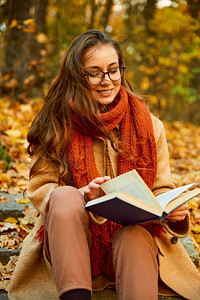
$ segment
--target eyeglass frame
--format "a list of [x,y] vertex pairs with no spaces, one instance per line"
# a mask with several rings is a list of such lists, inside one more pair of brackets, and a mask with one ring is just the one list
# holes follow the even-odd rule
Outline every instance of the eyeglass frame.
[[[123,77],[125,69],[126,69],[126,66],[122,65],[124,66],[119,66],[111,68],[109,71],[105,72],[100,70],[100,72],[104,73],[102,75],[102,79],[99,83],[95,84],[91,83],[89,79],[89,76],[91,72],[86,73],[83,75],[87,76],[89,82],[93,85],[97,85],[101,84],[104,79],[105,79],[105,75],[108,74],[109,79],[113,82],[115,82],[119,80]],[[121,77],[120,78],[116,80],[112,80],[110,77],[110,74],[109,74],[112,69],[113,69],[115,68],[122,68],[123,72]]]

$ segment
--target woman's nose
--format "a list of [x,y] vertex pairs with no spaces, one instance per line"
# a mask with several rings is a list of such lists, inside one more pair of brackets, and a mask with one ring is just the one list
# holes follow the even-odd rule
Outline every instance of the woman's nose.
[[103,79],[101,83],[101,84],[104,83],[111,82],[111,78],[110,80],[109,76],[108,73],[104,74]]

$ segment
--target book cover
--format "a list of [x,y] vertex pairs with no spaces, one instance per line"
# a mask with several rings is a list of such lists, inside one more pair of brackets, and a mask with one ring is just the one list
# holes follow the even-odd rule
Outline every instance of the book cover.
[[85,207],[88,210],[96,214],[122,225],[131,225],[164,219],[171,211],[199,194],[200,194],[200,189],[197,188],[186,193],[182,193],[194,185],[194,183],[183,186],[169,191],[156,197],[153,194],[139,175],[136,170],[132,170],[113,179],[102,184],[101,187],[106,194],[106,195],[88,202]]

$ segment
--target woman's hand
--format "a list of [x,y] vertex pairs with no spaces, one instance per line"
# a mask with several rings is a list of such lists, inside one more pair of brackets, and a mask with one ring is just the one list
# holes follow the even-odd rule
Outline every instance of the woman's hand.
[[84,191],[85,194],[88,200],[89,201],[97,198],[104,195],[104,192],[101,190],[100,185],[105,182],[110,180],[112,179],[108,176],[104,176],[106,177],[98,177],[91,181],[86,187]]
[[173,222],[177,221],[181,221],[185,219],[185,218],[188,213],[188,204],[186,203],[182,205],[176,209],[171,212],[167,217],[168,220]]

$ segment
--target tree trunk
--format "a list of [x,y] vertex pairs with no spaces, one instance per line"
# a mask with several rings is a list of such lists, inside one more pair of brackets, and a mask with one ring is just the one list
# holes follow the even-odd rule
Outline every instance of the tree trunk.
[[88,29],[92,29],[94,28],[94,24],[95,16],[97,11],[97,7],[96,2],[95,0],[90,0],[90,5],[89,3],[90,11],[90,18],[89,22]]
[[157,2],[157,0],[147,0],[146,5],[145,4],[143,12],[144,22],[146,26],[147,31],[149,32],[151,31],[150,28],[150,23],[154,16],[155,11],[156,9],[155,5]]
[[124,19],[125,29],[126,35],[126,39],[133,38],[132,35],[132,31],[133,33],[136,24],[137,14],[136,10],[136,6],[135,2],[134,5],[131,0],[125,0],[127,1],[123,1],[124,5],[126,6],[126,10],[125,11],[126,17]]
[[101,24],[103,28],[104,31],[106,31],[109,21],[109,18],[112,12],[112,8],[114,1],[115,0],[107,0],[105,5],[105,9],[103,13],[102,18]]
[[22,48],[27,38],[27,33],[17,28],[17,26],[10,28],[13,20],[22,22],[25,20],[30,18],[30,8],[31,0],[24,1],[18,0],[11,0],[7,1],[8,23],[8,27],[5,39],[6,46],[5,47],[5,63],[3,68],[3,72],[6,73],[11,72],[15,72],[20,82],[24,72],[26,73],[25,68],[26,70],[26,64],[24,60],[24,52]]
[[199,18],[200,20],[200,0],[187,0],[188,10],[190,14],[193,18],[197,19]]
[[[32,88],[43,81],[37,79],[41,74],[36,69],[40,64],[39,59],[42,57],[40,52],[44,45],[38,42],[36,38],[37,34],[45,31],[45,23],[46,11],[48,0],[39,1],[41,0],[8,0],[6,4],[7,18],[7,31],[5,37],[5,55],[4,64],[2,68],[3,72],[3,75],[8,74],[11,79],[15,79],[17,83],[15,86],[15,93],[18,95],[25,92],[32,96]],[[28,26],[25,20],[30,20],[33,26],[31,30],[25,28]],[[8,93],[10,85],[5,83],[2,90]],[[33,60],[35,62],[35,66],[30,65]],[[13,88],[12,93],[13,95]]]
[[30,76],[34,76],[34,83],[29,91],[29,95],[34,96],[32,97],[37,96],[41,94],[43,84],[45,80],[45,69],[43,56],[41,51],[44,50],[46,54],[46,36],[44,36],[43,41],[39,40],[37,38],[39,34],[45,34],[46,32],[46,14],[47,10],[48,0],[32,0],[32,2],[34,9],[34,13],[32,17],[35,21],[36,25],[36,29],[34,33],[30,36],[30,38],[27,42],[27,61],[29,64],[29,69],[31,64],[32,68],[30,73]]

